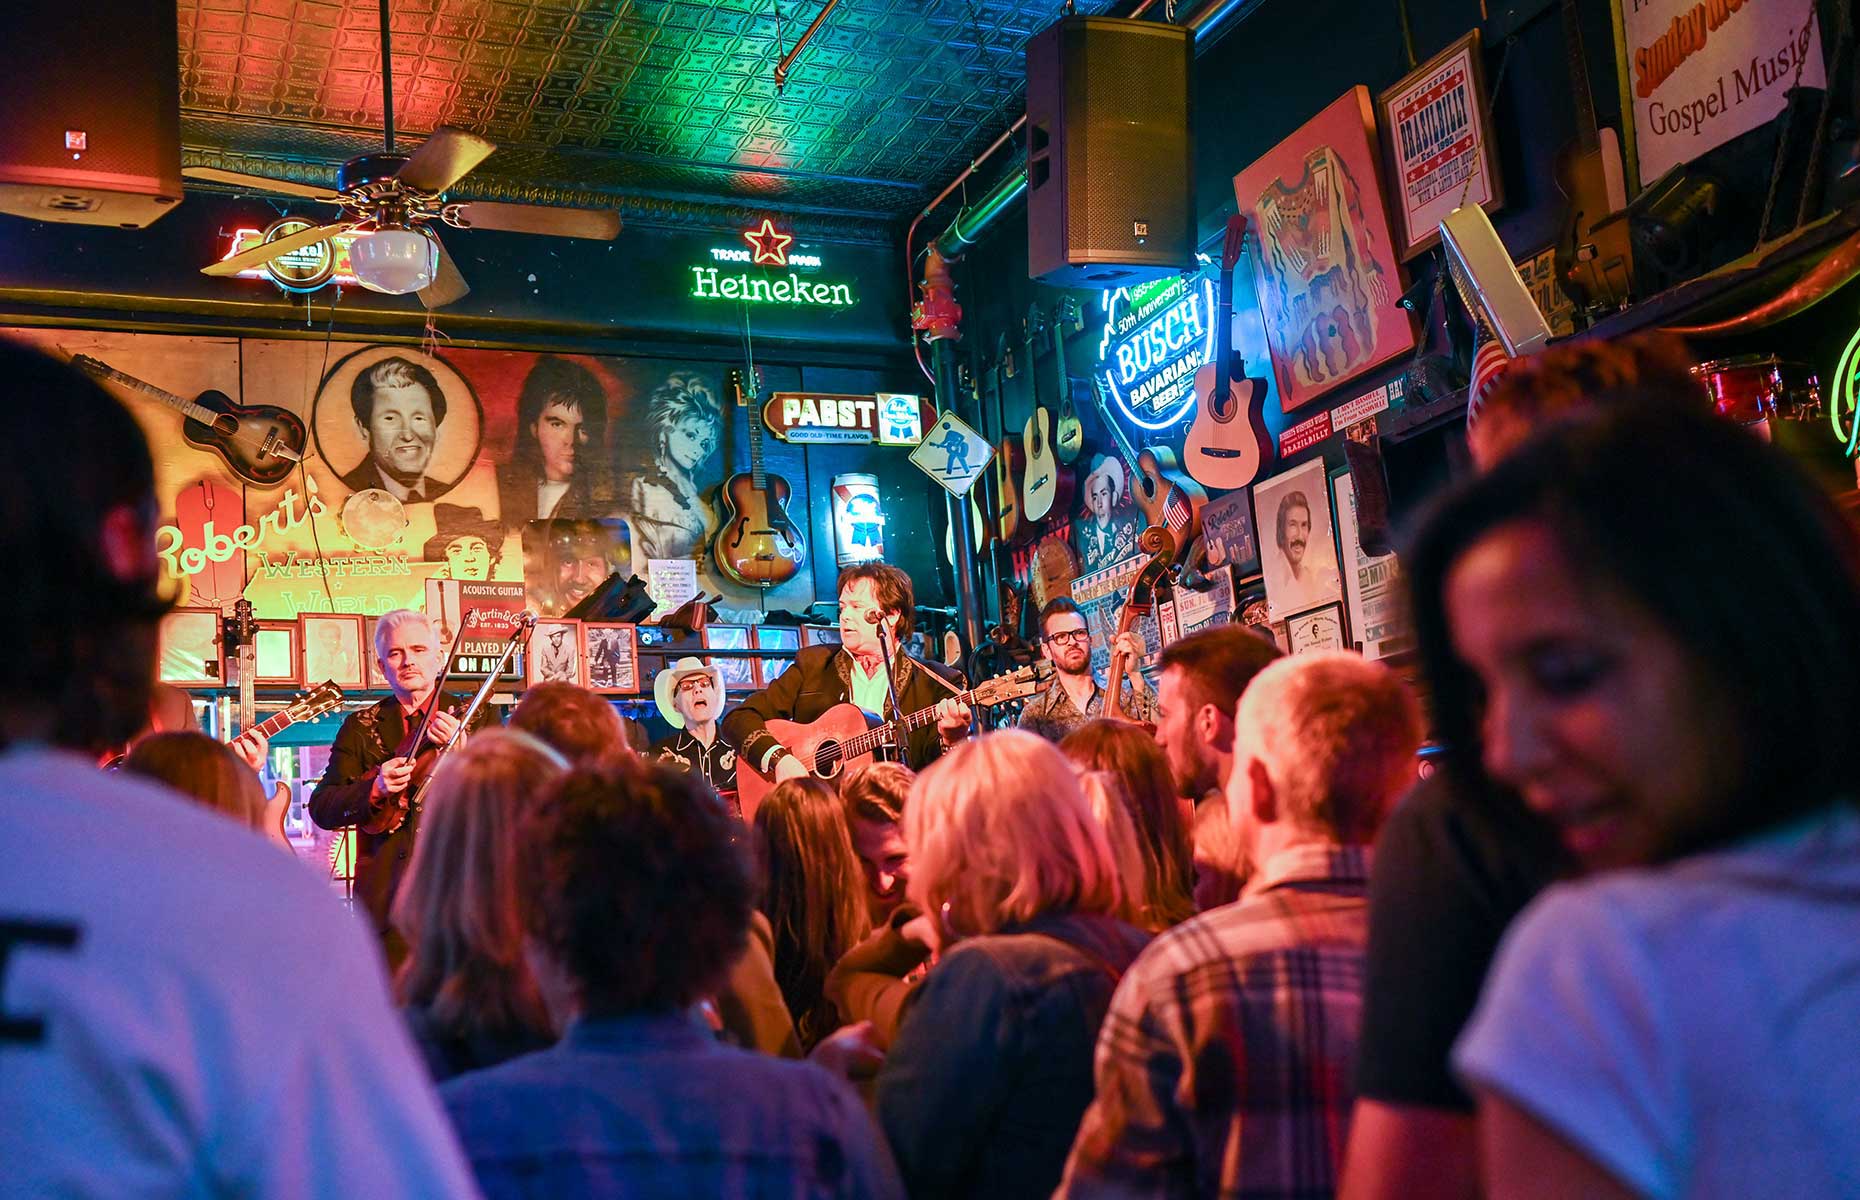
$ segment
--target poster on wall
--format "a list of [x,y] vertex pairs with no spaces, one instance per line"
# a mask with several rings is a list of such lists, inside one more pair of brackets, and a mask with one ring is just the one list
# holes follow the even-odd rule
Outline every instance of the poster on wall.
[[1342,602],[1343,594],[1334,541],[1329,490],[1323,460],[1314,459],[1253,487],[1254,505],[1263,527],[1261,558],[1270,615],[1275,621],[1329,602]]
[[1257,291],[1282,406],[1288,413],[1373,368],[1413,349],[1416,337],[1410,316],[1394,303],[1404,289],[1379,182],[1373,106],[1368,90],[1359,84],[1237,175],[1234,182],[1239,211],[1250,218],[1261,249],[1254,257]]
[[1825,89],[1826,79],[1820,29],[1811,0],[1616,0],[1614,7],[1617,54],[1622,63],[1623,110],[1633,112],[1628,167],[1632,188],[1650,184],[1671,169],[1779,116],[1785,107],[1787,93],[1796,83],[1808,89]]
[[589,689],[602,694],[631,694],[639,691],[637,633],[633,624],[585,622],[583,626],[583,650]]
[[1231,566],[1240,577],[1257,571],[1259,554],[1249,489],[1240,488],[1208,502],[1202,513],[1202,528],[1209,567]]
[[1502,205],[1503,197],[1496,150],[1490,134],[1479,31],[1475,28],[1379,96],[1378,108],[1388,156],[1392,214],[1402,238],[1401,259],[1410,259],[1439,242],[1439,222],[1456,207],[1476,204],[1491,212]]
[[1346,467],[1331,479],[1344,567],[1344,579],[1350,630],[1364,656],[1376,660],[1411,648],[1415,642],[1405,603],[1397,555],[1369,556],[1361,548],[1353,480]]

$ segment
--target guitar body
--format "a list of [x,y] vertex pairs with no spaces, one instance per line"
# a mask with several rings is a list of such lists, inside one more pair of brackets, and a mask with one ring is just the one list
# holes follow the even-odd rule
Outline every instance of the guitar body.
[[1025,461],[1024,449],[1020,440],[1009,437],[1002,440],[995,457],[994,464],[999,509],[998,537],[1002,542],[1012,545],[1021,544],[1031,533],[1032,525],[1025,519],[1019,496],[1019,480],[1024,477]]
[[1620,214],[1626,202],[1618,138],[1613,129],[1600,129],[1597,134],[1599,145],[1595,150],[1583,151],[1579,143],[1566,147],[1556,160],[1556,181],[1569,206],[1555,251],[1555,263],[1562,286],[1580,308],[1618,308],[1627,303],[1632,291],[1632,247],[1628,221]]
[[1195,385],[1200,402],[1183,444],[1185,470],[1192,479],[1206,487],[1229,490],[1250,485],[1272,456],[1272,442],[1263,418],[1263,401],[1267,390],[1262,380],[1249,378],[1230,381],[1226,396],[1218,399],[1212,394],[1218,371],[1211,362],[1198,370]]
[[1074,474],[1060,463],[1052,436],[1052,414],[1043,406],[1035,409],[1023,429],[1024,461],[1022,511],[1027,522],[1038,523],[1056,513],[1065,514],[1071,511],[1075,486]]
[[[807,766],[813,774],[820,750],[826,746],[839,744],[866,732],[875,722],[874,718],[851,703],[842,703],[832,707],[811,723],[771,718],[765,725],[769,733]],[[754,812],[775,783],[739,759],[738,796],[745,822],[752,820]],[[815,774],[830,783],[849,768],[871,760],[875,756],[869,752],[841,761],[830,762],[827,774]]]
[[270,798],[266,801],[261,831],[267,839],[281,846],[295,856],[295,849],[285,833],[285,820],[292,798],[289,784],[279,782]]
[[[1132,483],[1133,498],[1143,514],[1145,525],[1167,527],[1174,536],[1177,547],[1184,547],[1199,532],[1201,512],[1208,500],[1206,490],[1183,472],[1172,451],[1165,447],[1147,447],[1138,453],[1136,463],[1138,474]],[[1179,517],[1172,523],[1168,516],[1171,508],[1187,511],[1186,521]]]
[[1084,445],[1083,427],[1074,395],[1074,387],[1068,379],[1067,385],[1060,393],[1052,441],[1060,463],[1069,466],[1077,462]]
[[733,474],[721,491],[725,514],[713,546],[713,556],[720,571],[740,585],[767,588],[793,580],[806,560],[806,541],[785,510],[792,493],[786,478],[767,473],[760,489],[749,472]]

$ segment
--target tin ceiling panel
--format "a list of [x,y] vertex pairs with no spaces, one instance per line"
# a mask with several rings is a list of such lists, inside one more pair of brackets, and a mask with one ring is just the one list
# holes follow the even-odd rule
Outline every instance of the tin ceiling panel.
[[[757,202],[886,220],[912,212],[968,163],[1020,110],[1026,37],[1060,15],[1063,0],[841,0],[800,55],[779,95],[773,68],[822,9],[816,0],[393,0],[395,127],[412,142],[442,123],[468,127],[501,146],[458,193],[584,203],[590,193],[726,205]],[[189,161],[325,182],[342,159],[380,146],[382,120],[377,0],[181,0],[183,136]],[[1104,11],[1109,0],[1096,0],[1079,11]]]

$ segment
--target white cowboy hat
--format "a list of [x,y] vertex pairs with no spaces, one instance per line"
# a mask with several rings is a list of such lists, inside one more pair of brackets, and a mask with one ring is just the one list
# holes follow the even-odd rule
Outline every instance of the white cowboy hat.
[[1108,476],[1113,488],[1112,502],[1115,506],[1125,493],[1125,472],[1122,460],[1115,456],[1098,455],[1084,481],[1082,490],[1087,497],[1091,493],[1093,481],[1101,476]]
[[660,671],[654,682],[655,699],[659,713],[676,731],[685,727],[684,719],[673,706],[672,699],[680,681],[692,675],[709,674],[719,698],[723,696],[725,689],[720,669],[714,665],[707,665],[694,656],[686,656]]

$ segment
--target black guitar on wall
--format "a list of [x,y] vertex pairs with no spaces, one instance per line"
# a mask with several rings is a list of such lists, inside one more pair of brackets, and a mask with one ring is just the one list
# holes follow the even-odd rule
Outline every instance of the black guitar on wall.
[[275,405],[240,405],[219,391],[208,390],[191,401],[132,376],[87,355],[75,355],[71,364],[97,380],[115,383],[152,397],[184,414],[182,435],[189,444],[215,452],[234,473],[251,484],[267,488],[281,485],[304,456],[308,431],[300,416]]

